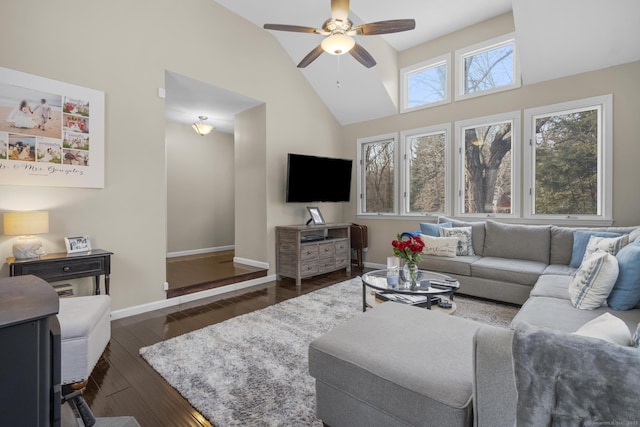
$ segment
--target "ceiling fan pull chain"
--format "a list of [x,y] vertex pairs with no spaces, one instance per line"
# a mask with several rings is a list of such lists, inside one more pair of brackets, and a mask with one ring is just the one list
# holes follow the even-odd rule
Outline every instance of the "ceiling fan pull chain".
[[337,82],[336,80],[337,88],[340,89],[341,87],[341,85],[339,77],[340,69],[340,56],[336,56],[337,60]]

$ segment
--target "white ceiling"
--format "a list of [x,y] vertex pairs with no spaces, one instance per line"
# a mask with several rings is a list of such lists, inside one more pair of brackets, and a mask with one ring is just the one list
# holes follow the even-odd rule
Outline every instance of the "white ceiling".
[[[640,60],[640,26],[635,22],[640,15],[640,0],[426,0],[396,0],[392,2],[373,2],[369,0],[351,0],[349,18],[356,24],[392,19],[412,18],[416,20],[416,29],[408,32],[378,36],[358,37],[357,41],[373,54],[378,62],[376,67],[367,70],[349,55],[338,57],[324,54],[301,72],[342,125],[374,119],[398,113],[398,108],[384,83],[390,66],[395,67],[393,77],[397,78],[397,65],[393,59],[395,53],[513,10],[517,41],[524,85],[634,61]],[[167,120],[194,122],[200,114],[208,115],[219,130],[229,132],[235,114],[260,102],[168,72],[167,83]],[[330,15],[330,0],[214,0],[261,28],[266,23],[299,25],[319,28]],[[265,37],[275,37],[291,57],[292,68],[323,39],[320,35],[264,30]]]
[[213,86],[170,71],[165,71],[165,118],[169,121],[180,123],[191,124],[197,121],[200,115],[208,117],[208,122],[215,127],[214,132],[234,133],[234,119],[236,114],[261,104],[263,102],[243,96],[225,89]]

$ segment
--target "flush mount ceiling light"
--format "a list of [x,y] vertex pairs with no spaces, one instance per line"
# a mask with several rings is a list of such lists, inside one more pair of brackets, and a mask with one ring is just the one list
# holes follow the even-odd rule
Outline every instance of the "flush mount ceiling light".
[[209,134],[214,128],[215,127],[210,124],[206,123],[206,120],[209,118],[205,116],[199,116],[199,121],[195,122],[192,126],[195,131],[201,136],[203,136]]

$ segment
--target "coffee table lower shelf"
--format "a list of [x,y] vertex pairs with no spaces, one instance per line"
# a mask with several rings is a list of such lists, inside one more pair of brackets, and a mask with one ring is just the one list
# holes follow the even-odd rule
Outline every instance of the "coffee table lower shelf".
[[[366,302],[367,308],[373,308],[378,305],[385,302],[394,303],[403,303],[401,302],[389,301],[385,301],[381,299],[377,298],[376,291],[374,290],[367,290],[366,297]],[[456,311],[457,307],[456,303],[449,298],[443,296],[452,304],[451,308],[444,308],[440,307],[436,304],[431,304],[431,310],[438,311],[451,315]],[[423,305],[426,306],[426,302],[422,304],[411,304],[420,307]]]

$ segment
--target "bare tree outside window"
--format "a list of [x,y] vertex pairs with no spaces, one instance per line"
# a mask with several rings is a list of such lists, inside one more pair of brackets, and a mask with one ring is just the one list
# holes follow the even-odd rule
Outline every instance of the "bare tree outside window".
[[508,214],[512,213],[512,190],[511,186],[512,166],[511,152],[512,144],[512,121],[508,121],[492,124],[463,128],[465,169],[464,174],[464,201],[463,212],[468,213],[504,213]]
[[394,170],[394,141],[391,140],[377,142],[365,143],[361,146],[362,154],[364,181],[362,211],[364,213],[389,213],[394,212],[394,193],[395,189]]
[[412,136],[408,139],[409,149],[408,165],[409,169],[409,212],[445,213],[446,185],[446,165],[445,161],[446,139],[445,131],[429,134]]
[[465,93],[469,94],[492,89],[498,87],[513,84],[513,44],[508,44],[473,55],[465,57],[464,61],[465,73]]
[[535,117],[535,214],[598,215],[598,141],[600,133],[598,127],[598,109],[589,109],[582,111],[576,111],[560,114]]
[[408,75],[408,100],[407,107],[411,108],[428,104],[444,100],[447,96],[446,92],[447,84],[447,64],[444,64],[436,66],[422,69]]

